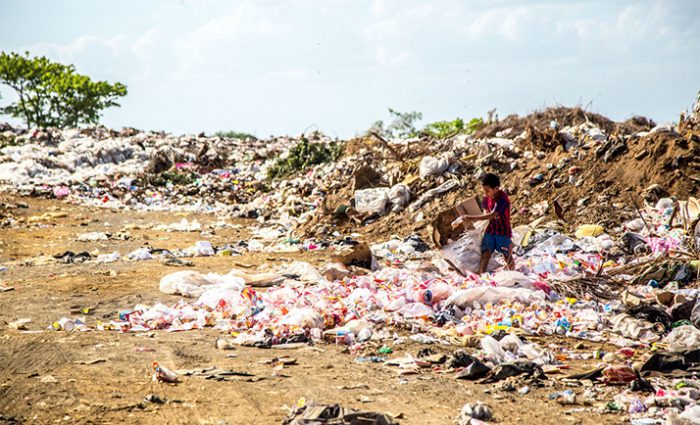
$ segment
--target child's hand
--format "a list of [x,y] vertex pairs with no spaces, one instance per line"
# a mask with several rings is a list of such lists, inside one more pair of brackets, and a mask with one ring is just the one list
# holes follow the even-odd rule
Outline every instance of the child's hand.
[[455,229],[460,226],[463,222],[463,218],[461,217],[459,217],[451,223],[452,228]]

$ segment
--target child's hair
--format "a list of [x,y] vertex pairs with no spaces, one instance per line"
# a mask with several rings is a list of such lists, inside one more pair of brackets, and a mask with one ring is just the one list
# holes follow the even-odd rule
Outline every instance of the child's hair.
[[482,177],[481,181],[482,185],[490,187],[495,189],[496,188],[500,187],[500,180],[498,176],[492,173],[487,173]]

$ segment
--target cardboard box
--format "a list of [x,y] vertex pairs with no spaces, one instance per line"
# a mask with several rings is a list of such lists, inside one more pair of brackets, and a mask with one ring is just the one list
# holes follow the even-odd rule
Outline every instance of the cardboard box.
[[456,241],[464,231],[474,229],[471,222],[466,223],[454,230],[451,225],[460,215],[478,215],[483,214],[478,197],[472,197],[451,208],[440,212],[431,224],[432,230],[431,234],[433,242],[437,247],[442,247],[450,241]]

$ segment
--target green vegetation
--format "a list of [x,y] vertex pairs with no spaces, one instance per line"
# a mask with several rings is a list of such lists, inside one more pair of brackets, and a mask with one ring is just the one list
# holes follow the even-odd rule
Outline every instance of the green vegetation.
[[10,146],[16,146],[20,144],[17,142],[17,138],[14,135],[7,137],[0,133],[0,149]]
[[247,133],[243,132],[229,131],[217,131],[214,135],[222,138],[246,140],[246,139],[259,140],[254,135]]
[[391,122],[387,127],[382,120],[376,121],[367,131],[368,134],[375,133],[384,138],[409,138],[423,136],[438,138],[443,138],[453,136],[459,134],[472,134],[485,125],[483,118],[473,118],[467,122],[460,118],[450,121],[439,121],[427,124],[422,129],[418,129],[417,124],[423,117],[422,113],[415,111],[404,113],[399,112],[393,109],[389,108],[389,112],[392,118]]
[[119,106],[117,99],[127,94],[126,86],[120,83],[111,84],[105,81],[92,81],[89,77],[76,73],[75,67],[54,62],[45,57],[30,57],[28,53],[24,55],[2,52],[0,56],[0,83],[4,83],[15,91],[19,97],[18,101],[0,109],[0,113],[24,120],[28,127],[76,127],[82,124],[94,124],[98,123],[104,109],[113,106]]
[[180,172],[172,170],[174,171],[166,171],[156,174],[147,174],[142,176],[137,179],[137,183],[144,186],[149,185],[160,187],[164,187],[170,184],[177,186],[186,186],[194,183],[197,179],[197,175],[190,172]]
[[482,118],[472,118],[469,122],[465,123],[460,117],[452,121],[438,121],[433,123],[427,124],[421,132],[422,133],[432,137],[440,138],[444,138],[460,134],[472,134],[484,126],[485,124]]
[[315,142],[311,142],[305,137],[293,147],[286,158],[278,158],[276,162],[268,169],[267,174],[270,179],[287,176],[296,172],[303,171],[314,165],[335,161],[339,159],[342,154],[343,149],[343,145],[339,143],[333,142],[326,144]]

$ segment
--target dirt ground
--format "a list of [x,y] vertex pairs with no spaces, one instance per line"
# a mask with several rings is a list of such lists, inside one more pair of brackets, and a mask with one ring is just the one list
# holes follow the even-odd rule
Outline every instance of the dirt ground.
[[[0,283],[16,289],[0,293],[0,423],[109,423],[280,424],[287,411],[300,397],[398,415],[400,424],[451,424],[465,402],[483,401],[493,407],[495,424],[592,424],[625,422],[625,415],[600,413],[589,407],[582,411],[584,405],[561,406],[547,396],[569,387],[582,394],[583,386],[568,387],[551,374],[544,387],[534,388],[527,394],[503,391],[498,384],[480,384],[454,379],[454,374],[429,369],[418,375],[399,376],[396,369],[380,364],[359,364],[340,346],[325,344],[293,350],[246,348],[224,351],[215,349],[215,339],[224,332],[212,330],[169,333],[158,331],[142,334],[111,332],[59,332],[46,330],[50,323],[78,308],[93,308],[87,324],[117,318],[118,312],[139,303],[176,302],[179,297],[165,295],[157,290],[161,276],[183,269],[165,266],[158,261],[120,261],[108,264],[32,264],[28,259],[65,252],[99,249],[100,253],[118,251],[123,255],[147,243],[156,248],[184,248],[203,238],[198,232],[171,233],[131,228],[129,241],[76,242],[76,235],[90,231],[117,231],[127,224],[173,223],[184,217],[206,224],[216,220],[214,216],[116,211],[70,205],[59,201],[0,197],[0,202],[26,202],[30,208],[11,210],[16,217],[26,219],[49,212],[65,212],[68,216],[35,222],[26,221],[17,228],[0,229],[0,264],[9,270],[0,273]],[[331,253],[318,252],[311,254],[261,254],[245,256],[195,258],[193,270],[224,273],[243,264],[262,270],[296,258],[322,263]],[[150,363],[155,360],[173,369],[190,369],[214,366],[254,374],[221,382],[197,377],[182,377],[179,384],[160,384],[150,381]],[[214,244],[246,239],[244,228],[219,230],[209,239]],[[280,376],[273,376],[273,366],[262,362],[280,356],[294,356],[298,365],[285,367]],[[390,358],[417,353],[421,345],[410,343],[395,346]],[[551,338],[536,340],[541,344],[572,348],[578,341]],[[17,331],[7,324],[20,318],[32,318],[27,331]],[[588,369],[592,362],[571,361],[572,371]],[[152,393],[166,401],[160,404],[144,401]],[[434,351],[450,354],[457,347],[437,346]],[[603,407],[614,395],[613,391],[593,407]],[[581,352],[590,352],[597,347],[587,342]],[[376,345],[366,349],[365,355],[376,354]]]

